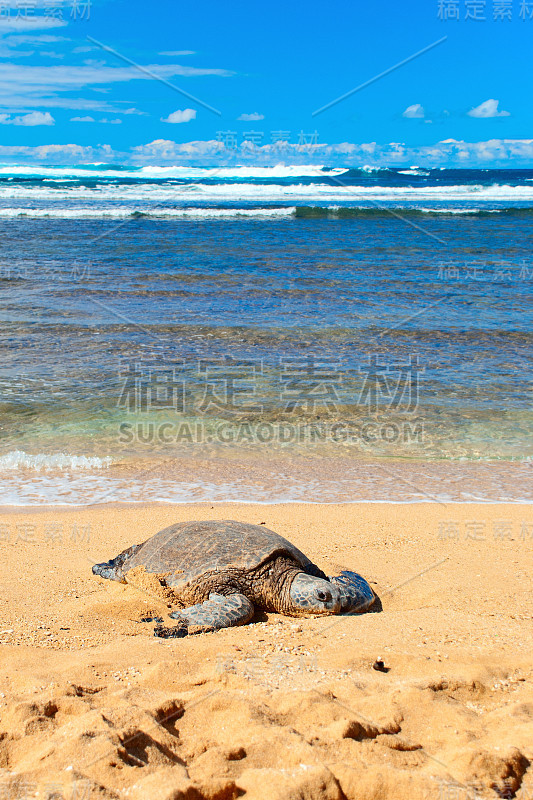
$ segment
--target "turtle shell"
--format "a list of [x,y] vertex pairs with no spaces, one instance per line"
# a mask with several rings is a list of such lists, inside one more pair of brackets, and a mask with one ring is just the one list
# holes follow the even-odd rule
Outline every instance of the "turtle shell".
[[198,521],[175,524],[157,533],[136,549],[132,556],[127,558],[122,568],[124,573],[136,567],[143,566],[146,571],[164,577],[166,585],[175,589],[183,588],[206,573],[214,571],[222,572],[228,569],[239,569],[245,571],[255,568],[268,559],[277,555],[285,555],[290,558],[305,571],[314,567],[311,561],[286,539],[265,527],[233,521]]

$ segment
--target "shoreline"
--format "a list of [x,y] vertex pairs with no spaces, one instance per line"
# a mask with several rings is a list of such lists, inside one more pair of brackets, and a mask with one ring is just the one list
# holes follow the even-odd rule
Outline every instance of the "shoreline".
[[141,510],[147,508],[175,507],[180,508],[193,506],[200,508],[216,508],[221,506],[236,507],[244,506],[273,507],[294,507],[303,506],[318,507],[325,506],[329,507],[344,506],[382,506],[386,508],[392,506],[421,506],[436,505],[458,507],[469,506],[492,507],[492,506],[513,508],[527,506],[533,507],[532,501],[527,499],[511,501],[507,500],[457,500],[437,501],[431,499],[423,500],[358,500],[339,501],[303,501],[299,500],[285,501],[228,500],[184,501],[161,500],[147,501],[142,500],[127,502],[120,501],[89,504],[83,505],[51,504],[38,506],[24,505],[0,505],[0,517],[4,514],[42,514],[58,512],[66,513],[84,512],[98,509],[107,510]]
[[190,503],[218,504],[226,502],[269,505],[283,503],[327,504],[376,503],[408,504],[434,502],[438,504],[532,504],[531,462],[455,462],[354,460],[347,457],[307,457],[290,454],[262,459],[259,454],[242,453],[238,456],[222,458],[217,455],[143,460],[138,463],[113,466],[98,470],[4,470],[1,475],[1,500],[4,507],[30,509],[42,506],[75,508],[92,507],[111,498],[114,503],[141,506],[148,503],[186,505]]

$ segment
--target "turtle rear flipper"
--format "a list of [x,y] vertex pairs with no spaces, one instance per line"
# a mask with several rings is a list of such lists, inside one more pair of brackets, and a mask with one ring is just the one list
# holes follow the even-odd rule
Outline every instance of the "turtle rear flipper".
[[179,620],[179,624],[174,628],[166,628],[159,625],[154,631],[155,635],[163,638],[180,637],[187,635],[190,629],[194,629],[195,633],[206,632],[239,625],[245,624],[251,620],[254,614],[254,607],[252,603],[245,595],[237,593],[226,596],[215,593],[211,593],[208,600],[202,603],[172,612],[169,617]]

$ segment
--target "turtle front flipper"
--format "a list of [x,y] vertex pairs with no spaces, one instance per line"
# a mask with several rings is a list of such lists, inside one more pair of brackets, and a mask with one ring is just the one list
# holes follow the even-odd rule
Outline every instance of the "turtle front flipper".
[[376,597],[372,589],[366,580],[360,575],[351,571],[342,571],[340,576],[329,577],[328,580],[339,588],[341,595],[341,613],[360,613],[366,611],[374,602]]
[[154,632],[155,635],[163,638],[182,637],[192,632],[196,633],[207,632],[229,627],[245,624],[250,621],[254,614],[254,607],[250,600],[244,595],[237,593],[225,596],[213,592],[205,602],[172,612],[169,616],[180,621],[176,627],[168,628],[157,626]]

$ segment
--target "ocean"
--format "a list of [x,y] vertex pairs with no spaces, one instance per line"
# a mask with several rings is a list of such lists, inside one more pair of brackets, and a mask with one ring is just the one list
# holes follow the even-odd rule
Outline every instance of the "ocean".
[[99,164],[69,167],[0,166],[0,316],[0,485],[3,505],[82,505],[113,502],[247,501],[252,502],[532,502],[532,418],[533,170],[348,169],[308,166],[240,168],[138,167]]

